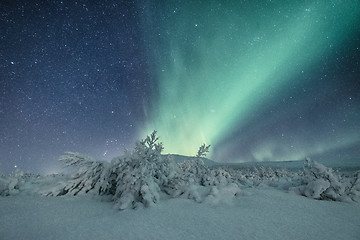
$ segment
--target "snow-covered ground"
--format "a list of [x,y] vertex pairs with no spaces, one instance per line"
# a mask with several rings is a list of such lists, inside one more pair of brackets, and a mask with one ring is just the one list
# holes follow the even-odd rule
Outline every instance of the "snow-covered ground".
[[252,188],[246,189],[247,195],[235,198],[230,202],[213,205],[204,203],[200,204],[188,199],[177,198],[164,200],[154,207],[120,211],[114,209],[111,203],[83,196],[79,197],[47,197],[36,195],[19,195],[0,198],[0,239],[4,240],[25,239],[29,240],[72,239],[80,240],[103,239],[202,239],[279,239],[293,240],[302,239],[348,239],[360,239],[360,205],[356,203],[349,203],[329,201],[318,201],[271,188]]
[[161,145],[157,145],[155,134],[137,144],[134,151],[124,156],[113,159],[110,164],[79,153],[67,153],[59,159],[75,169],[74,173],[43,176],[17,171],[10,175],[0,175],[0,240],[16,240],[20,239],[35,240],[64,239],[88,240],[127,239],[208,239],[275,239],[280,240],[319,239],[360,239],[360,171],[353,166],[344,172],[330,168],[309,159],[303,161],[303,168],[283,169],[293,162],[265,166],[251,166],[248,170],[244,167],[229,166],[221,167],[214,165],[209,167],[199,158],[203,155],[199,149],[198,157],[183,161],[176,161],[161,155]]

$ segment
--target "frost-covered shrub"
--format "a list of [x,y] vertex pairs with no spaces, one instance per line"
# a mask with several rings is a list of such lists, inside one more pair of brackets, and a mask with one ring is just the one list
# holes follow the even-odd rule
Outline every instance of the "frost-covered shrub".
[[24,192],[28,193],[36,190],[33,189],[27,189],[28,187],[26,186],[31,185],[32,180],[38,178],[38,175],[31,174],[29,173],[25,173],[19,169],[15,169],[17,170],[13,173],[7,176],[0,176],[0,196],[4,196],[15,195],[19,194],[20,192]]
[[3,196],[15,195],[18,194],[21,187],[24,184],[25,180],[26,179],[23,179],[24,174],[21,170],[17,169],[14,173],[8,176],[2,176],[0,179],[0,195]]
[[[222,197],[228,199],[229,201],[241,191],[238,185],[233,183],[235,182],[231,175],[227,170],[219,168],[211,169],[206,166],[200,157],[204,156],[201,151],[203,150],[207,152],[209,148],[204,145],[199,150],[196,158],[188,160],[178,164],[176,175],[169,181],[165,189],[166,193],[173,197],[181,197],[191,199],[197,202],[205,202],[209,203],[222,202],[218,198]],[[235,191],[228,191],[225,189],[231,189]],[[224,195],[221,193],[228,193]],[[209,200],[211,199],[218,199],[216,200]]]
[[353,176],[349,182],[349,184],[347,188],[346,189],[346,193],[353,201],[360,202],[360,171],[357,171]]
[[98,195],[101,191],[101,188],[106,180],[103,175],[105,174],[108,167],[108,163],[101,161],[95,160],[94,158],[79,153],[67,152],[65,155],[61,156],[59,160],[63,162],[65,166],[69,167],[70,166],[77,168],[76,173],[71,177],[70,181],[60,188],[56,190],[49,195],[54,195],[58,196],[67,194],[76,195],[81,193],[85,193],[94,192]]
[[203,176],[202,179],[201,185],[208,186],[223,186],[233,182],[232,178],[229,172],[223,169],[217,168],[215,169],[213,169]]
[[210,170],[206,167],[201,159],[193,159],[191,160],[187,160],[178,164],[175,169],[176,170],[174,175],[167,183],[164,188],[165,192],[172,197],[183,197],[191,199],[200,202],[201,200],[200,194],[198,192],[204,175],[206,175]]
[[229,173],[231,177],[231,181],[242,185],[248,187],[257,187],[261,186],[268,187],[268,186],[273,187],[284,190],[288,190],[291,187],[298,186],[299,178],[303,175],[302,171],[295,172],[293,171],[289,171],[285,169],[273,169],[269,167],[268,168],[262,166],[256,167],[244,169],[236,169],[229,167],[222,169]]
[[191,183],[195,183],[203,185],[204,179],[204,177],[208,174],[209,174],[210,170],[204,163],[200,158],[199,158],[191,160],[187,160],[180,164],[180,173],[185,181]]
[[0,176],[0,196],[8,196],[9,194],[9,185],[10,179],[9,181],[8,177],[4,176]]
[[347,186],[347,181],[344,179],[332,169],[328,168],[321,164],[311,160],[307,158],[304,164],[304,175],[301,181],[301,185],[291,189],[299,194],[307,197],[316,199],[321,200],[346,201],[352,200],[348,195]]

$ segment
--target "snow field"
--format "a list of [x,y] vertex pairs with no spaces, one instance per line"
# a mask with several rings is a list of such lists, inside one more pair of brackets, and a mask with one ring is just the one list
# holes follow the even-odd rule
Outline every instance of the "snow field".
[[156,206],[134,210],[130,209],[121,211],[116,210],[110,202],[103,202],[83,196],[79,197],[51,197],[19,195],[0,198],[0,239],[4,240],[23,239],[33,240],[67,239],[71,240],[112,239],[206,239],[290,239],[294,240],[307,239],[359,239],[360,233],[360,204],[328,201],[318,201],[271,188],[245,189],[249,194],[233,198],[230,202],[205,202],[200,204],[188,199],[180,198],[163,200]]

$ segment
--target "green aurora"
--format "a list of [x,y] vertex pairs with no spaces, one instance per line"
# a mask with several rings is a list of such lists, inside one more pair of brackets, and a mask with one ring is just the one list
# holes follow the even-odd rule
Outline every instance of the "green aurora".
[[[156,128],[167,152],[188,155],[194,155],[200,145],[204,143],[213,145],[221,153],[227,150],[219,147],[236,129],[238,133],[253,121],[256,114],[270,108],[278,102],[290,88],[296,87],[301,79],[302,74],[313,70],[321,59],[328,57],[354,34],[359,26],[355,23],[360,21],[359,1],[203,1],[187,1],[178,6],[172,1],[165,1],[154,6],[149,5],[146,16],[143,20],[145,38],[149,48],[148,57],[152,59],[156,86],[153,92],[154,101],[145,108],[148,120],[141,133],[142,137]],[[284,154],[284,158],[299,158],[307,154],[320,152],[337,147],[335,143],[325,138],[315,146],[310,145],[305,148],[302,140],[295,141],[302,149],[290,155]],[[270,160],[274,155],[273,151],[278,143],[273,138],[253,147],[253,160]],[[345,130],[340,133],[347,136],[343,145],[348,145],[360,140],[357,134],[348,135],[349,131]],[[266,126],[280,117],[269,116],[267,120],[262,121]],[[305,105],[310,101],[305,99],[296,111],[306,111]],[[236,148],[236,142],[232,142],[231,147]]]

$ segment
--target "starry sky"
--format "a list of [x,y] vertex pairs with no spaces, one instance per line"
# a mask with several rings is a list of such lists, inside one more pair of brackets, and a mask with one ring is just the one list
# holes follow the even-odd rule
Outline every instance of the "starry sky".
[[210,158],[220,162],[271,161],[298,160],[308,156],[316,158],[334,158],[340,161],[351,158],[360,159],[360,30],[360,3],[356,1],[292,1],[288,0],[202,1],[125,1],[105,0],[97,3],[93,1],[50,1],[1,0],[0,8],[0,172],[6,173],[18,168],[31,172],[50,173],[59,171],[58,157],[65,151],[77,151],[107,160],[122,154],[125,148],[131,149],[137,139],[143,138],[153,130],[157,130],[167,153],[194,155],[201,143],[212,144]]

